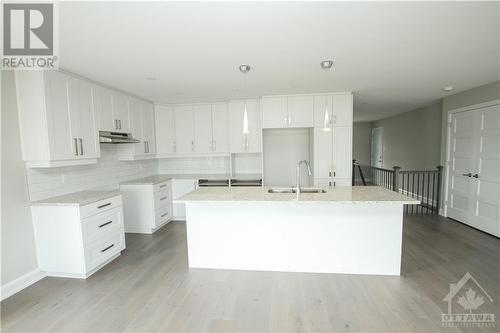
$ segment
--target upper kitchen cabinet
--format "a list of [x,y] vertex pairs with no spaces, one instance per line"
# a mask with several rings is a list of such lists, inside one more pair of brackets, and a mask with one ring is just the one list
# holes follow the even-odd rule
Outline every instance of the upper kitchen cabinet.
[[175,111],[174,106],[155,105],[156,146],[157,152],[158,157],[166,156],[174,154],[176,151],[176,140],[175,117]]
[[280,96],[272,96],[268,97],[263,97],[261,100],[262,104],[263,122],[263,128],[284,128],[288,127],[288,123],[287,102],[287,98]]
[[212,137],[213,141],[212,148],[212,152],[219,153],[229,153],[229,122],[228,103],[222,103],[220,104],[212,104]]
[[137,143],[123,144],[119,145],[119,160],[133,160],[154,158],[156,153],[155,135],[154,112],[153,104],[133,98],[130,98],[128,102],[129,108],[130,131],[133,137],[141,142]]
[[213,144],[212,135],[212,121],[211,104],[198,104],[193,106],[194,132],[194,143],[193,152],[200,153],[208,153],[212,151]]
[[130,132],[129,104],[128,97],[121,93],[99,86],[96,89],[96,101],[97,127],[99,131],[122,132]]
[[293,95],[291,96],[267,96],[262,98],[263,128],[300,128],[313,127],[314,120],[313,111],[314,100],[313,96],[305,95]]
[[[229,103],[230,153],[262,153],[262,124],[260,104],[258,100],[248,100],[246,101],[232,101]],[[247,111],[245,114],[245,106]]]
[[48,167],[65,166],[97,163],[97,159],[100,155],[98,136],[95,124],[95,107],[94,102],[95,86],[87,82],[59,71],[16,71],[16,79],[17,97],[23,159],[28,167]]
[[325,113],[328,112],[328,117],[329,127],[334,126],[352,126],[353,120],[353,97],[352,93],[339,93],[337,94],[323,94],[314,96],[314,127],[321,128],[325,127]]
[[176,130],[175,133],[176,153],[181,154],[190,154],[195,152],[194,131],[194,111],[192,105],[175,105],[175,126]]

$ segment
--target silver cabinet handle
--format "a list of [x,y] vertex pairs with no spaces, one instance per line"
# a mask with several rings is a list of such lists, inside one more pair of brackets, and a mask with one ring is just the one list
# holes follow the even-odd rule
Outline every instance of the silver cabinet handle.
[[114,221],[111,220],[98,226],[100,228],[101,228],[112,223]]
[[195,149],[195,143],[196,142],[192,141],[192,150],[194,153]]
[[150,151],[149,146],[149,141],[147,141],[147,153],[151,152]]
[[121,120],[117,121],[119,122],[119,129],[123,129],[122,128]]
[[103,208],[111,205],[111,203],[107,203],[99,206],[97,206],[98,209],[102,209]]
[[77,138],[72,139],[74,140],[75,151],[74,155],[77,156],[78,156],[78,143]]
[[80,155],[84,155],[83,146],[83,142],[82,138],[79,138],[80,148]]
[[330,165],[329,172],[329,177],[333,176],[332,175],[332,169]]
[[168,185],[165,184],[164,185],[160,185],[159,188],[164,188]]
[[162,201],[168,198],[166,197],[168,196],[166,196],[161,198],[158,200]]
[[461,175],[468,177],[472,177],[472,173],[465,173]]
[[162,218],[168,215],[168,212],[161,215]]
[[101,253],[105,252],[114,246],[114,244],[111,244],[111,245],[105,248],[100,251]]
[[471,177],[477,178],[476,179],[480,178],[479,175],[480,174],[475,174]]
[[115,118],[114,123],[115,121],[115,129],[118,129],[118,122]]

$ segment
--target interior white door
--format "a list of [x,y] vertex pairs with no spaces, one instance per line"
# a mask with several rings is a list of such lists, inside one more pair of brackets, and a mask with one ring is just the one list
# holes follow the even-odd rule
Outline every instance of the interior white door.
[[382,168],[383,166],[383,128],[379,127],[380,128],[373,128],[372,130],[371,145],[371,166],[376,166],[374,167]]
[[193,107],[194,117],[194,151],[197,153],[207,153],[211,152],[213,148],[212,131],[212,120],[211,107],[210,103],[205,105],[196,105]]
[[287,97],[281,97],[263,97],[262,100],[263,124],[263,128],[286,128],[289,124],[289,120],[287,110]]
[[500,104],[475,111],[469,111],[475,113],[476,135],[475,146],[476,148],[474,172],[471,179],[473,186],[472,198],[471,221],[473,226],[477,228],[500,237]]
[[158,154],[171,154],[175,153],[176,149],[175,137],[176,133],[175,128],[175,112],[173,106],[164,106],[156,105],[155,107],[156,145]]
[[302,128],[313,127],[314,123],[314,101],[313,96],[290,96],[287,100],[288,122],[288,127],[297,128]]
[[226,104],[212,104],[212,124],[213,152],[220,153],[229,152],[229,128],[228,105]]
[[474,112],[454,113],[451,120],[451,125],[449,135],[449,140],[450,146],[448,164],[448,202],[447,215],[452,218],[463,222],[469,224],[471,223],[470,212],[473,206],[472,201],[472,176],[475,172],[475,134],[476,118]]
[[176,152],[181,154],[194,153],[194,122],[193,109],[192,105],[179,105],[175,107],[175,118],[176,138]]

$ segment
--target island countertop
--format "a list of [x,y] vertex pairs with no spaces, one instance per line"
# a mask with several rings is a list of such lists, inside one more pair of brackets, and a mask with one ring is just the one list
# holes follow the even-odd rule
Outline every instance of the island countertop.
[[298,198],[296,193],[268,193],[269,187],[218,187],[200,188],[181,197],[174,201],[174,203],[200,203],[215,202],[219,203],[228,202],[249,202],[296,203],[332,203],[355,204],[419,204],[420,201],[380,187],[374,186],[357,186],[353,187],[345,187],[325,188],[326,193],[302,193]]

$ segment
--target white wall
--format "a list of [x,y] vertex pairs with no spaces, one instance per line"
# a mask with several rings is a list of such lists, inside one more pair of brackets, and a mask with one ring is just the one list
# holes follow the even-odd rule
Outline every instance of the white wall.
[[353,158],[358,162],[363,165],[370,165],[371,161],[371,138],[372,122],[355,122],[353,125]]
[[28,194],[26,178],[24,170],[24,164],[21,158],[21,149],[14,81],[14,74],[10,71],[1,71],[1,203],[1,286],[37,269],[38,265],[36,255],[30,208],[28,202]]
[[[264,184],[267,186],[294,186],[296,183],[296,169],[297,163],[301,160],[308,160],[311,164],[312,169],[312,143],[310,129],[267,129],[263,131],[264,163]],[[304,186],[310,186],[310,178],[306,171],[306,167],[302,165],[301,174],[301,184]]]

